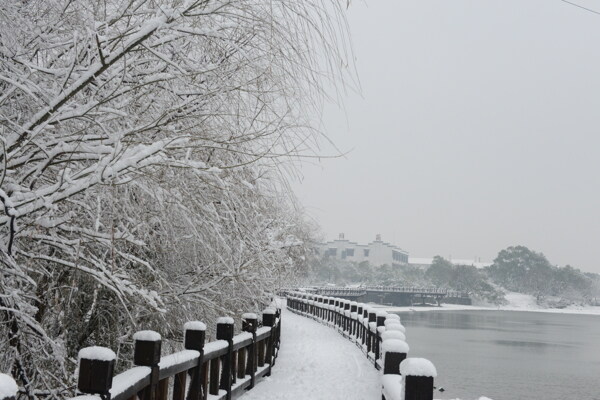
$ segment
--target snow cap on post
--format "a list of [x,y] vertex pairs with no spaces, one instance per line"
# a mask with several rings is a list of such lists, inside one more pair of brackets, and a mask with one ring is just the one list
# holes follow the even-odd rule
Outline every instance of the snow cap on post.
[[18,386],[15,381],[11,376],[1,373],[0,374],[0,400],[14,400],[18,392]]
[[408,353],[409,349],[409,348],[408,344],[404,341],[399,339],[387,339],[383,341],[382,345],[382,349],[384,353],[390,352],[403,353]]
[[217,323],[218,324],[230,324],[230,325],[234,324],[234,320],[232,317],[224,316],[226,317],[222,317],[218,318]]
[[78,388],[80,392],[88,394],[96,394],[107,395],[112,387],[112,381],[116,356],[112,350],[104,347],[92,346],[80,350],[78,354],[79,362]]
[[116,360],[116,354],[110,349],[105,347],[97,346],[90,346],[92,347],[87,347],[80,350],[78,354],[78,360],[85,359],[106,361]]
[[433,378],[437,377],[437,372],[435,366],[429,360],[422,358],[408,358],[402,362],[400,366],[400,371],[403,376],[414,376],[431,377]]
[[184,348],[188,350],[195,350],[201,352],[203,349],[205,341],[206,329],[206,324],[200,321],[189,321],[184,324]]
[[401,320],[399,315],[395,314],[388,314],[386,318],[386,320],[396,320],[400,322],[400,320]]
[[385,326],[388,327],[386,326],[401,324],[400,321],[393,319],[391,319],[387,318],[384,323]]
[[156,366],[160,362],[161,350],[161,345],[162,343],[160,334],[157,332],[149,330],[145,330],[134,333],[133,338],[135,342],[134,349],[134,364],[138,366],[147,366],[151,367]]
[[405,341],[406,339],[405,334],[400,331],[393,331],[385,330],[381,335],[382,340],[384,341],[390,339],[397,339]]
[[403,325],[399,324],[392,324],[387,326],[386,327],[386,331],[401,331],[399,332],[405,333],[406,330]]
[[189,321],[184,324],[184,331],[190,330],[199,331],[206,331],[207,328],[205,323],[204,323],[200,321]]
[[161,341],[161,336],[158,332],[150,330],[142,330],[144,331],[140,331],[136,332],[133,336],[134,341]]

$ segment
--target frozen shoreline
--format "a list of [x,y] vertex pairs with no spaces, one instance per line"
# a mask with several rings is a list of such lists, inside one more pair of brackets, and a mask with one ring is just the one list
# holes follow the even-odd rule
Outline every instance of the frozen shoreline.
[[431,311],[466,311],[470,310],[475,311],[486,310],[490,311],[494,310],[507,311],[539,312],[548,313],[567,314],[590,315],[600,315],[600,306],[572,306],[560,309],[556,308],[544,308],[536,304],[534,296],[517,293],[508,293],[506,297],[510,304],[503,306],[476,306],[448,304],[444,304],[440,307],[434,306],[411,306],[399,307],[380,305],[375,305],[375,307],[384,309],[389,312],[408,312]]

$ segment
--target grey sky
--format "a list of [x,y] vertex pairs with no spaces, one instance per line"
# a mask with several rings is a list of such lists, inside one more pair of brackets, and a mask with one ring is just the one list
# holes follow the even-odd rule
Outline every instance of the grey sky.
[[[556,0],[453,0],[423,1],[375,0],[351,3],[348,13],[362,96],[351,93],[345,98],[344,110],[330,103],[323,111],[323,129],[342,150],[352,150],[347,157],[304,166],[304,179],[293,186],[306,209],[320,224],[327,240],[344,231],[347,239],[363,242],[373,240],[376,233],[419,257],[438,255],[492,260],[500,249],[520,243],[543,253],[555,264],[570,264],[587,271],[600,272],[600,158],[600,16]],[[600,10],[600,1],[577,0],[578,4]]]

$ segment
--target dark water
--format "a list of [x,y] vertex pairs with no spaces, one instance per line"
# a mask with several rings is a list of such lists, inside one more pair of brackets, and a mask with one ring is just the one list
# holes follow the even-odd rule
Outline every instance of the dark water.
[[443,393],[436,391],[435,398],[468,400],[486,396],[496,400],[538,399],[543,400],[600,400],[600,316],[595,316],[505,311],[435,311],[429,312],[398,313],[407,329],[407,341],[410,347],[409,357],[425,357],[433,362],[438,372],[435,385],[446,389]]

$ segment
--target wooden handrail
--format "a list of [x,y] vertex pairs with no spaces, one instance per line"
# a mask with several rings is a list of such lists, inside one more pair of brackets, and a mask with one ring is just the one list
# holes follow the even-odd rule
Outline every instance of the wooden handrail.
[[[85,395],[96,394],[103,400],[128,400],[138,398],[142,400],[167,400],[169,384],[173,384],[173,400],[206,400],[209,392],[217,398],[230,399],[238,397],[246,390],[251,389],[259,378],[269,375],[278,353],[281,323],[280,309],[268,309],[263,315],[263,323],[270,326],[257,327],[256,315],[250,313],[243,321],[244,332],[232,337],[233,321],[228,318],[218,322],[219,330],[217,336],[228,340],[218,340],[204,344],[204,324],[196,322],[195,341],[186,345],[186,349],[160,358],[160,335],[152,331],[142,332],[136,339],[136,362],[141,364],[112,377],[115,361],[113,352],[104,348],[91,348],[87,351],[80,352],[79,392]],[[187,395],[185,391],[187,378],[191,379]]]
[[[365,304],[357,303],[349,300],[290,290],[286,292],[287,302],[287,308],[291,311],[337,329],[338,332],[355,343],[373,364],[376,369],[383,370],[382,381],[382,400],[400,400],[396,395],[401,388],[407,399],[433,399],[433,376],[410,376],[409,370],[403,384],[392,374],[400,374],[400,363],[407,357],[408,346],[405,342],[404,327],[400,324],[398,315],[390,315],[383,311],[377,311]],[[395,347],[391,342],[384,342],[382,335],[390,336],[386,339],[404,343]],[[386,347],[382,343],[387,343],[391,345]],[[389,390],[394,386],[397,390]]]

